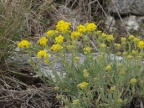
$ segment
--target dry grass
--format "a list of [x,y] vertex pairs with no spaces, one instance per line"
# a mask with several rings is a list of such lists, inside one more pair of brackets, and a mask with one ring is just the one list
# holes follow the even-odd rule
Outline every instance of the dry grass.
[[20,28],[21,30],[21,24],[22,26],[25,16],[25,15],[27,11],[27,5],[29,5],[25,2],[27,1],[21,0],[0,0],[0,61],[2,64],[9,55],[13,49],[14,47],[13,45],[15,40],[19,37],[18,35]]

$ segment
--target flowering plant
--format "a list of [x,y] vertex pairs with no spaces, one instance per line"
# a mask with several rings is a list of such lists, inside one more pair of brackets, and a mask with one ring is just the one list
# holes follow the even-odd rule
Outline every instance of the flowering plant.
[[[44,63],[45,61],[51,68],[55,77],[53,79],[49,76],[44,76],[49,78],[48,83],[54,85],[56,90],[59,90],[62,95],[67,92],[70,96],[62,96],[58,95],[57,98],[61,99],[65,102],[65,106],[69,108],[83,108],[98,107],[102,107],[106,108],[111,107],[121,108],[127,104],[131,101],[133,97],[140,97],[144,96],[144,91],[143,93],[144,87],[143,85],[144,83],[143,64],[142,59],[144,55],[143,51],[144,45],[144,41],[132,35],[128,36],[128,38],[122,36],[120,42],[115,42],[115,37],[111,34],[107,34],[97,30],[97,26],[93,23],[89,23],[84,25],[78,25],[76,30],[71,30],[70,27],[71,23],[62,20],[57,23],[55,30],[48,30],[44,36],[37,41],[42,50],[37,50],[37,57],[38,59],[42,58]],[[31,51],[28,47],[32,47],[31,43],[23,39],[18,45],[19,48],[25,48],[28,53]],[[58,72],[52,67],[56,61],[62,65],[62,69],[59,69],[60,74],[59,76]],[[83,61],[79,55],[80,53],[84,55]],[[96,51],[98,52],[95,58]],[[51,59],[52,56],[55,59]]]

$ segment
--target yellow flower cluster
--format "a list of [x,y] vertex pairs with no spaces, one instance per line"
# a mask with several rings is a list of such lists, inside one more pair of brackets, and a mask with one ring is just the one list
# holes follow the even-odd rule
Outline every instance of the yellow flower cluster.
[[77,39],[81,37],[82,36],[80,32],[78,31],[75,31],[71,32],[71,39]]
[[85,54],[90,53],[92,49],[91,47],[86,47],[83,49],[84,53]]
[[39,39],[38,43],[42,46],[46,46],[48,41],[49,40],[45,37],[43,37]]
[[125,56],[129,53],[125,51],[121,54],[124,56]]
[[17,44],[18,46],[18,48],[24,49],[25,48],[29,48],[30,46],[30,42],[26,40],[23,40]]
[[56,29],[57,30],[63,33],[69,32],[71,24],[70,22],[67,22],[63,20],[61,20],[57,22]]
[[82,33],[95,31],[97,29],[97,25],[96,25],[93,23],[88,23],[84,25],[81,25],[81,24],[77,26],[77,31]]
[[105,48],[106,48],[106,44],[100,44],[100,47]]
[[83,71],[83,76],[87,78],[88,76],[89,78],[89,73],[85,68]]
[[128,56],[127,54],[127,57],[128,59],[132,59],[133,57],[133,56],[129,54]]
[[115,43],[114,46],[118,49],[122,48],[121,47],[121,44]]
[[75,48],[75,46],[73,45],[68,45],[65,47],[69,50],[71,50]]
[[44,60],[44,62],[48,62],[48,59],[49,55],[46,50],[40,50],[37,54],[37,58],[43,58]]
[[134,78],[133,77],[130,81],[130,82],[132,85],[136,84],[137,80]]
[[121,37],[121,44],[124,45],[126,44],[127,39],[125,37]]
[[104,58],[104,54],[102,53],[100,53],[97,58],[100,59],[100,60]]
[[121,43],[126,42],[126,38],[125,37],[121,37],[121,42],[123,42]]
[[88,85],[88,83],[86,82],[84,82],[79,84],[76,86],[82,89],[86,89]]
[[110,92],[115,92],[116,91],[116,87],[115,86],[111,86],[113,87],[110,87]]
[[50,37],[57,36],[58,35],[58,31],[56,30],[48,30],[46,33],[47,36]]
[[59,90],[60,89],[57,85],[56,87],[55,85],[54,90]]
[[101,34],[102,38],[106,38],[107,34],[103,33]]
[[133,40],[134,43],[138,43],[140,40],[140,39],[135,37]]
[[106,71],[110,71],[112,68],[111,64],[108,64],[106,67]]
[[117,101],[117,103],[122,104],[123,102],[123,101],[120,97]]
[[129,35],[129,37],[128,38],[130,42],[134,42],[135,46],[136,44],[139,49],[140,49],[144,48],[144,41],[141,40],[133,35]]
[[129,35],[128,39],[132,41],[134,41],[132,40],[136,37],[135,36],[131,35]]
[[76,56],[75,58],[74,56],[74,61],[79,61],[80,59],[80,57]]
[[58,44],[54,44],[53,46],[52,44],[51,50],[56,51],[56,52],[62,50],[63,48],[64,47]]
[[75,105],[79,104],[79,99],[75,99],[77,100],[73,100],[72,103],[74,105]]
[[97,29],[97,25],[96,25],[93,23],[89,23],[85,25],[86,27],[86,31],[89,31],[87,32],[92,31],[93,31]]
[[113,35],[109,35],[104,33],[102,33],[101,37],[109,42],[113,41],[114,40],[114,36]]
[[138,53],[138,51],[134,50],[132,50],[131,54],[133,55],[137,55]]
[[61,35],[59,35],[59,36],[55,38],[56,43],[62,43],[64,41],[64,37]]
[[107,41],[109,42],[114,40],[114,36],[112,35],[107,35],[106,38]]
[[85,26],[80,24],[80,25],[77,26],[77,31],[81,33],[85,33],[86,31],[86,27]]
[[137,47],[141,49],[142,48],[144,48],[144,41],[139,41]]
[[128,39],[129,41],[134,43],[135,45],[136,46],[138,47],[136,48],[143,49],[144,47],[144,41],[138,38],[133,35],[129,35]]

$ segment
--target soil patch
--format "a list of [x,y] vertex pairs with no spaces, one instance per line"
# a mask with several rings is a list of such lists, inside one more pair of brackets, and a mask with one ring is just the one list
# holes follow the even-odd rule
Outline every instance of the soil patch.
[[[61,107],[61,106],[60,102],[57,101],[56,96],[59,93],[52,88],[54,87],[48,86],[50,85],[44,83],[40,78],[36,76],[29,66],[12,65],[7,69],[1,69],[0,76],[0,108],[57,108]],[[3,66],[1,67],[6,67],[4,66]]]

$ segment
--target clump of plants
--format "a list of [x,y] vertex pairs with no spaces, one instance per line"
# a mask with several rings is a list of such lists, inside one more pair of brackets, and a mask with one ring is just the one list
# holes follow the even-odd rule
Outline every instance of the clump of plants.
[[[97,25],[93,23],[88,23],[84,25],[78,25],[76,30],[71,30],[71,23],[61,20],[57,22],[57,24],[54,30],[48,30],[36,43],[32,43],[27,40],[23,40],[18,43],[18,47],[25,51],[30,55],[36,54],[38,60],[42,61],[41,60],[49,65],[53,71],[54,79],[49,76],[44,76],[49,78],[46,82],[51,84],[57,90],[61,93],[56,97],[61,100],[65,103],[65,108],[89,108],[94,107],[99,108],[103,107],[104,108],[119,108],[123,107],[131,102],[134,97],[138,97],[142,98],[144,95],[144,85],[143,62],[142,60],[144,55],[143,49],[144,47],[144,41],[130,34],[127,38],[123,36],[118,44],[115,40],[115,37],[111,34],[107,34],[102,32],[97,29]],[[59,70],[60,76],[53,68],[54,61],[62,64],[62,69]],[[85,54],[85,59],[83,63],[82,63],[80,58],[79,53]],[[93,57],[97,50],[99,56]],[[27,61],[33,64],[34,60],[31,59]],[[68,58],[67,54],[71,54],[70,59]],[[114,51],[113,61],[111,55]],[[55,59],[51,59],[52,56]],[[122,59],[118,59],[119,56]]]

